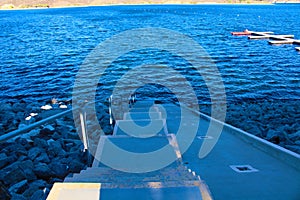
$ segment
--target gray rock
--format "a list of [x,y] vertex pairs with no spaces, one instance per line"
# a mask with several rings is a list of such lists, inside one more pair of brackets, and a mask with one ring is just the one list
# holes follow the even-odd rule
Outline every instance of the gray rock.
[[33,171],[38,178],[45,179],[49,179],[52,175],[53,174],[47,164],[43,163],[40,163],[36,165],[35,166],[33,170]]
[[33,160],[45,151],[43,149],[38,147],[33,147],[35,148],[31,148],[28,153],[28,157],[32,160]]
[[300,146],[298,145],[285,145],[286,148],[290,150],[299,154],[300,154]]
[[27,127],[28,125],[24,123],[20,123],[18,126],[18,129],[23,129]]
[[26,175],[24,174],[23,170],[17,167],[14,167],[13,169],[7,172],[4,176],[4,181],[3,179],[4,184],[8,185],[12,185],[17,183],[21,181],[26,179]]
[[52,138],[53,140],[57,140],[63,137],[57,132],[54,132],[54,134],[52,134]]
[[1,169],[6,166],[9,162],[9,159],[5,153],[1,153],[0,156],[0,169]]
[[2,135],[5,131],[3,124],[0,124],[0,135]]
[[7,189],[2,183],[0,180],[0,199],[3,200],[7,200],[11,199],[11,195],[10,195],[8,190]]
[[22,164],[19,166],[23,171],[27,180],[30,181],[36,180],[37,178],[34,173],[33,171],[34,165],[32,161],[31,160],[27,160],[20,163]]
[[34,140],[34,146],[46,149],[47,147],[48,149],[48,144],[47,143],[44,139],[36,138]]
[[1,104],[0,105],[0,113],[4,113],[8,111],[12,111],[12,107],[11,104],[7,103],[3,103]]
[[269,129],[267,133],[266,138],[269,139],[273,138],[274,136],[278,136],[278,132],[272,129]]
[[27,135],[31,136],[29,137],[34,137],[38,135],[39,135],[40,131],[40,129],[34,129],[30,131]]
[[69,172],[75,173],[79,173],[84,167],[85,165],[79,161],[75,160],[71,160],[73,161],[69,162],[68,167],[69,165]]
[[9,192],[12,193],[22,194],[25,190],[29,187],[28,182],[27,180],[22,180],[24,181],[21,181],[13,185],[9,188]]
[[46,184],[45,183],[44,185],[42,180],[41,180],[31,183],[29,187],[23,194],[27,199],[31,199],[32,195],[33,196],[35,192],[39,190],[43,190],[45,188]]
[[38,156],[34,161],[34,162],[49,163],[50,163],[50,160],[47,154],[44,152],[45,153],[40,153],[42,154]]
[[28,145],[28,141],[26,139],[19,137],[20,138],[16,138],[15,142],[25,147]]
[[17,194],[13,194],[10,200],[26,200],[28,199],[23,196],[24,195]]
[[55,129],[53,126],[49,125],[46,126],[42,129],[40,130],[40,134],[44,136],[50,135],[54,133]]
[[38,190],[34,192],[30,199],[31,200],[41,200],[45,199],[45,194],[43,190]]
[[22,103],[15,103],[14,105],[13,103],[12,110],[13,112],[18,113],[16,112],[21,112],[25,111],[26,106]]
[[28,104],[25,109],[27,112],[35,113],[39,113],[41,111],[40,106],[38,103],[30,103],[32,104]]
[[57,119],[55,120],[56,126],[64,126],[67,124],[61,119]]
[[68,168],[66,164],[56,163],[51,163],[49,166],[50,169],[52,170],[53,174],[55,177],[63,179],[68,173]]
[[48,152],[49,154],[53,153],[51,154],[58,155],[64,155],[65,153],[64,149],[62,147],[60,142],[59,141],[55,141],[51,139],[49,140],[48,141],[48,146],[49,144]]
[[51,125],[47,125],[43,128],[46,129],[47,129],[51,132],[54,132],[55,130],[55,128]]
[[296,141],[300,139],[300,130],[296,132],[297,133],[289,134],[287,136],[288,138],[293,141]]
[[[113,130],[112,129],[110,125],[107,125],[103,127],[103,131],[105,134],[106,135],[112,135]],[[252,131],[257,131],[255,132],[259,133],[261,132],[257,129],[256,129]],[[255,128],[254,126],[253,128]]]
[[46,181],[42,180],[37,180],[33,182],[32,181],[31,186],[33,186],[39,189],[44,189],[47,185]]
[[[14,112],[10,111],[6,111],[1,114],[1,119],[3,120],[1,120],[4,125],[8,125],[10,123],[14,120],[14,114],[15,116]],[[17,128],[15,127],[9,127],[7,128],[8,130],[12,128]]]

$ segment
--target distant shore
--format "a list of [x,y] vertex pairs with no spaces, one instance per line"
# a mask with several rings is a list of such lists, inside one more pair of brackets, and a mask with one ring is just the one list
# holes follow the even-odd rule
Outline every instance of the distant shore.
[[140,3],[114,3],[84,4],[59,4],[59,2],[55,4],[51,5],[52,4],[29,5],[18,5],[16,6],[12,4],[6,4],[0,5],[0,10],[17,10],[34,9],[38,9],[59,8],[66,8],[83,7],[104,6],[118,6],[139,5],[273,5],[273,3],[269,1],[257,1],[243,0],[239,1],[233,0],[228,0],[228,2],[196,2],[198,3],[190,2],[181,2],[171,1],[159,3],[146,3],[148,2]]
[[293,1],[293,0],[280,1],[274,0],[214,0],[125,0],[127,1],[121,0],[62,0],[49,0],[44,3],[37,3],[36,1],[28,0],[27,1],[21,0],[17,0],[13,1],[13,5],[11,0],[3,0],[0,4],[0,10],[9,10],[32,9],[36,9],[59,8],[64,8],[81,7],[104,6],[115,6],[138,5],[263,5],[286,4],[291,4],[300,3],[300,0]]

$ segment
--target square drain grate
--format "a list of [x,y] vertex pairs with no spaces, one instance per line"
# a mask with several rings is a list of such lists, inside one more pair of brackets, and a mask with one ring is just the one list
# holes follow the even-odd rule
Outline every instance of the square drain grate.
[[211,136],[199,136],[196,138],[204,140],[205,139],[213,139],[213,137]]
[[258,172],[259,170],[252,167],[253,166],[247,165],[230,165],[230,169],[231,168],[235,171],[239,173],[245,173]]

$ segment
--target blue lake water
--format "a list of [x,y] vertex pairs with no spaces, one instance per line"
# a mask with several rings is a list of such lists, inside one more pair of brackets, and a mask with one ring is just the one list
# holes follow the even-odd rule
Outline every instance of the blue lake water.
[[[28,101],[44,101],[52,98],[65,99],[71,99],[76,74],[85,58],[98,44],[111,37],[126,30],[155,27],[173,30],[189,36],[201,45],[211,57],[220,71],[225,87],[228,101],[244,99],[289,99],[300,100],[300,53],[295,50],[295,45],[270,46],[266,40],[249,40],[245,37],[238,37],[230,35],[230,31],[242,31],[246,29],[257,31],[272,31],[278,34],[294,34],[296,39],[300,39],[300,5],[175,5],[162,6],[156,5],[150,6],[113,6],[53,9],[8,11],[0,11],[0,71],[1,75],[0,88],[0,101],[18,101],[22,99]],[[142,53],[134,52],[111,65],[111,69],[100,82],[98,91],[99,95],[105,96],[109,95],[115,83],[128,68],[146,63],[170,63],[188,78],[194,87],[199,101],[209,102],[209,97],[204,82],[199,79],[194,79],[194,75],[181,66],[181,59],[169,61],[168,53],[157,53],[150,50]],[[153,92],[154,96],[163,94]]]

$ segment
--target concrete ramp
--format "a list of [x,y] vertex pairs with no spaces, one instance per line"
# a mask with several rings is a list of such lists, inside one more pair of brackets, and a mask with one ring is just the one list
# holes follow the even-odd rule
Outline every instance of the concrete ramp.
[[[131,108],[129,113],[124,113],[124,120],[116,120],[113,136],[100,136],[100,138],[92,167],[66,178],[63,183],[55,183],[48,197],[49,200],[131,200],[135,199],[152,200],[199,200],[204,199],[208,200],[212,199],[208,188],[204,182],[197,174],[186,167],[182,162],[182,157],[175,135],[168,132],[166,118],[161,116],[160,108],[152,102],[138,102]],[[155,169],[147,170],[154,164],[160,163],[161,165]],[[114,166],[109,165],[108,160],[113,162]],[[164,154],[160,153],[160,149],[164,149]],[[145,159],[146,155],[150,155],[149,159]],[[117,147],[120,151],[115,150],[113,147]],[[132,171],[125,171],[128,169]]]

